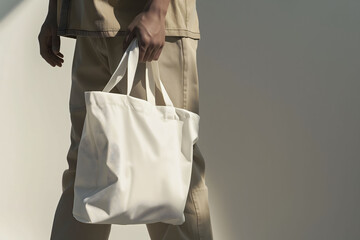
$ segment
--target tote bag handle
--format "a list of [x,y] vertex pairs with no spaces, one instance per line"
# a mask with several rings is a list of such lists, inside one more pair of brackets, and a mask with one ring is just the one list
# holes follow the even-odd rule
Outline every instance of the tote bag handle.
[[[127,69],[128,76],[127,77],[127,95],[129,96],[134,83],[135,74],[138,63],[139,55],[139,49],[138,42],[137,38],[134,38],[126,50],[121,59],[116,69],[112,75],[110,79],[102,91],[105,92],[110,92],[124,77]],[[166,106],[174,106],[160,78],[160,74],[159,70],[158,61],[152,61],[150,62],[146,61],[146,65],[145,74],[147,101],[155,105],[155,87],[156,83],[155,78],[159,80],[162,95]]]

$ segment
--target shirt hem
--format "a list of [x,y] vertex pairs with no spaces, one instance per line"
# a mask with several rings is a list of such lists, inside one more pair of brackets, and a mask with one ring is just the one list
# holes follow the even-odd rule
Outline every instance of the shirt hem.
[[[57,31],[57,35],[70,38],[76,39],[77,35],[93,37],[110,37],[121,36],[125,35],[126,31],[122,30],[115,29],[113,30],[107,30],[101,31],[97,30],[93,31],[88,30],[76,29],[58,29]],[[195,32],[185,29],[165,29],[165,35],[168,36],[178,36],[187,37],[200,40],[200,32]]]

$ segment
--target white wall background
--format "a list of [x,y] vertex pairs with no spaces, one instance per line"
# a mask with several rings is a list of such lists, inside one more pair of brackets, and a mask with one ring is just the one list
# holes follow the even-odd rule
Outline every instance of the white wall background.
[[[197,2],[202,38],[199,43],[198,61],[200,83],[200,112],[202,119],[199,144],[207,161],[206,174],[214,235],[216,240],[360,240],[360,93],[360,2],[354,0],[268,1],[264,0],[222,1],[208,0]],[[50,66],[40,57],[37,36],[47,11],[47,1],[35,0],[0,1],[0,99],[2,103],[0,131],[1,172],[2,193],[0,200],[0,239],[13,240],[49,239],[55,209],[61,193],[61,174],[67,166],[66,155],[70,141],[70,119],[68,113],[68,101],[71,79],[70,71],[75,40],[62,37],[61,50],[66,57],[62,68]],[[145,226],[119,226],[112,226],[111,239],[149,239]]]

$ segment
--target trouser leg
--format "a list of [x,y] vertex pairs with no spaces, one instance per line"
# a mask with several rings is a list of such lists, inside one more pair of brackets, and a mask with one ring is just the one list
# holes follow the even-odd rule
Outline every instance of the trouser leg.
[[[198,40],[183,37],[167,36],[165,45],[158,61],[159,65],[160,77],[175,107],[183,108],[199,114],[199,85],[196,58],[196,52],[198,44]],[[205,161],[198,144],[194,144],[193,163],[190,188],[184,212],[185,218],[185,222],[181,225],[175,225],[160,223],[147,224],[147,229],[152,240],[213,240],[208,198],[208,189],[205,183]],[[107,38],[106,43],[109,50],[109,61],[111,72],[113,72],[118,64],[122,55],[122,37]],[[145,83],[145,63],[139,63],[135,74],[134,85],[130,95],[146,100]],[[164,105],[162,98],[161,91],[156,86],[156,105]],[[126,81],[121,81],[118,85],[119,91],[124,94],[126,93]]]
[[[205,160],[197,143],[194,145],[193,158],[193,163],[190,187],[189,192],[184,211],[185,221],[182,225],[171,225],[163,223],[158,223],[148,224],[147,228],[152,240],[213,240],[208,197],[208,189],[205,180]],[[198,40],[187,38],[180,38],[180,49],[175,46],[169,47],[165,53],[159,61],[160,71],[166,84],[171,89],[173,95],[183,94],[183,100],[174,106],[184,108],[199,114],[199,85],[196,58],[196,53]],[[181,54],[182,63],[180,65],[181,74],[178,70],[171,68],[168,72],[167,67],[171,64],[178,64],[172,61],[174,56]],[[178,89],[172,87],[173,80],[182,82]],[[175,76],[181,76],[180,80]]]
[[78,146],[80,141],[82,131],[86,112],[83,92],[86,90],[99,90],[110,77],[108,66],[107,59],[104,55],[104,42],[100,39],[91,39],[79,37],[76,42],[72,68],[72,81],[69,104],[71,124],[71,144],[67,156],[68,168],[63,172],[62,181],[62,194],[58,203],[55,214],[51,234],[51,240],[108,240],[111,228],[111,224],[91,224],[79,222],[73,217],[72,212],[74,196],[74,186]]

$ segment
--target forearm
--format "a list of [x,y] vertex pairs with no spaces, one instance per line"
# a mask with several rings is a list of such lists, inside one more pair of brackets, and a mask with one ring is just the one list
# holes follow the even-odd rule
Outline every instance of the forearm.
[[154,12],[155,13],[159,15],[160,17],[165,18],[169,4],[170,0],[148,0],[144,9],[146,11]]
[[48,16],[52,17],[56,17],[57,13],[57,0],[49,0],[48,11]]

